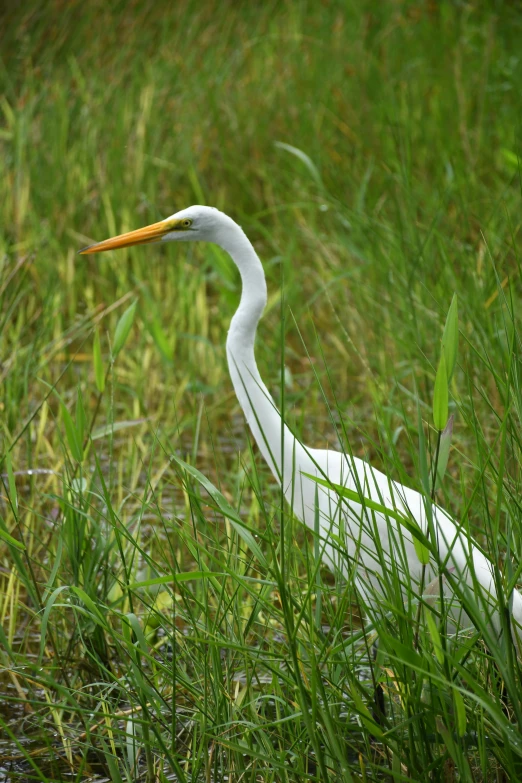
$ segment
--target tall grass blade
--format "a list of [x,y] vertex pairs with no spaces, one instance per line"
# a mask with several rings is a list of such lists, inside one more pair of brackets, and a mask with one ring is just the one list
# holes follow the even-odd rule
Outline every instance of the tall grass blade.
[[436,430],[442,431],[445,429],[448,419],[448,379],[446,369],[445,351],[442,350],[436,375],[433,396],[433,419]]
[[447,316],[442,337],[442,344],[445,357],[445,361],[448,385],[451,382],[456,364],[457,359],[459,327],[458,326],[458,308],[457,295],[456,292],[453,296]]
[[112,359],[114,361],[124,346],[127,340],[134,321],[137,304],[137,299],[124,311],[117,324],[111,348],[112,348]]

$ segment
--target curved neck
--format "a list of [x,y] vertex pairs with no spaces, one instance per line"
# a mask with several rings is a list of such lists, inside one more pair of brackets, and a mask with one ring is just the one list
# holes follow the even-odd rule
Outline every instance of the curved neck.
[[[242,282],[242,293],[239,307],[231,322],[226,345],[229,370],[236,395],[258,446],[276,479],[285,486],[292,479],[297,450],[301,452],[302,448],[286,425],[282,425],[281,415],[260,376],[255,359],[254,346],[257,326],[267,302],[267,292],[265,276],[261,263],[251,243],[238,225],[231,221],[226,233],[217,243],[228,252],[240,271]],[[284,463],[282,459],[282,442],[284,436]]]

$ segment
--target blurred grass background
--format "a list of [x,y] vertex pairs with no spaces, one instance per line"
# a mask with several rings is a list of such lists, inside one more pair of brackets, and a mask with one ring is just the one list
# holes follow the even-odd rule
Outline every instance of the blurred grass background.
[[[34,289],[17,307],[18,328],[9,330],[4,354],[16,349],[18,383],[37,367],[49,383],[62,371],[55,352],[76,350],[91,326],[94,311],[134,290],[140,292],[140,316],[145,325],[159,321],[158,328],[136,330],[120,401],[145,416],[161,414],[164,423],[179,419],[179,398],[190,409],[196,397],[179,391],[187,384],[211,405],[230,391],[222,347],[226,327],[237,298],[238,279],[229,262],[207,248],[134,251],[111,259],[78,260],[74,252],[84,243],[161,218],[189,204],[204,201],[225,210],[244,226],[265,261],[273,307],[263,326],[258,353],[264,375],[275,347],[270,338],[278,328],[277,295],[284,278],[286,302],[314,354],[316,350],[309,315],[313,318],[341,400],[353,405],[352,416],[368,423],[374,386],[388,394],[397,381],[428,373],[439,346],[430,336],[445,312],[453,290],[466,290],[464,323],[469,333],[475,319],[489,335],[494,328],[496,277],[519,277],[513,244],[518,227],[517,133],[519,60],[513,47],[521,28],[517,8],[429,3],[346,4],[342,3],[252,5],[174,4],[50,4],[8,15],[3,34],[2,224],[5,265],[26,255],[24,276]],[[30,386],[23,395],[4,393],[9,426],[28,413],[41,391]],[[309,368],[301,363],[303,350],[290,325],[288,363],[308,395]],[[316,175],[274,142],[279,141],[299,148],[314,162]],[[161,330],[165,336],[163,355],[152,343]],[[215,413],[228,418],[231,400]],[[307,399],[308,418],[318,414]]]
[[[458,292],[461,333],[459,370],[453,383],[453,410],[458,412],[444,502],[456,515],[480,484],[485,489],[470,513],[478,535],[483,534],[499,471],[493,462],[500,423],[507,416],[508,448],[500,479],[518,509],[520,410],[507,399],[519,380],[518,340],[520,283],[520,152],[522,12],[518,3],[384,2],[155,2],[50,2],[5,6],[0,13],[0,136],[1,454],[10,453],[22,497],[17,529],[6,483],[4,505],[9,531],[24,531],[38,583],[69,584],[76,569],[65,558],[52,570],[64,477],[74,475],[57,391],[73,411],[79,385],[88,420],[96,410],[97,448],[115,508],[132,518],[149,483],[155,486],[164,509],[173,514],[184,496],[157,444],[186,456],[236,500],[250,459],[245,428],[227,374],[224,347],[226,329],[239,297],[239,277],[228,258],[208,245],[133,249],[106,257],[80,258],[75,253],[85,244],[161,219],[194,202],[218,206],[241,224],[259,252],[268,277],[269,305],[260,329],[257,352],[261,373],[279,400],[281,344],[285,339],[286,406],[299,432],[313,446],[337,445],[337,437],[317,380],[323,383],[335,417],[343,417],[353,451],[415,487],[417,401],[429,422],[434,374],[445,315],[454,291]],[[9,640],[22,656],[32,654],[39,621],[22,578],[18,586],[11,575],[12,551],[3,553],[4,608]],[[137,297],[135,324],[99,404],[92,361],[93,329],[98,326],[105,361],[109,363],[109,341],[121,312]],[[253,519],[258,519],[253,492],[240,496]],[[63,634],[79,641],[64,619]],[[14,596],[26,607],[13,614]],[[94,565],[91,588],[99,598]],[[122,427],[108,438],[111,423]]]

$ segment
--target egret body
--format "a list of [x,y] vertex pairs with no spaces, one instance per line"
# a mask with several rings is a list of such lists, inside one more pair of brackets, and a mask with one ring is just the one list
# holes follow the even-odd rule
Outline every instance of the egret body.
[[[251,243],[239,225],[219,210],[203,206],[192,206],[150,226],[109,239],[84,249],[82,253],[95,253],[140,244],[179,241],[206,241],[216,243],[231,256],[241,275],[242,289],[240,304],[231,322],[226,345],[229,370],[234,389],[258,447],[298,518],[314,531],[318,518],[323,558],[326,564],[345,573],[353,572],[359,589],[370,606],[380,591],[383,571],[394,567],[403,583],[417,593],[437,571],[433,567],[424,573],[410,534],[397,518],[397,513],[413,521],[431,541],[434,536],[440,559],[445,564],[447,576],[462,586],[467,585],[477,597],[480,607],[491,616],[492,625],[498,628],[497,600],[492,563],[444,510],[433,504],[431,531],[423,495],[395,482],[365,461],[337,451],[306,448],[293,434],[284,422],[258,371],[254,350],[257,327],[267,301],[266,281],[262,265]],[[341,485],[394,512],[394,516],[365,507],[364,503],[340,497],[334,489],[317,485],[307,474]],[[522,625],[522,596],[515,590],[512,595],[511,614],[514,628]]]

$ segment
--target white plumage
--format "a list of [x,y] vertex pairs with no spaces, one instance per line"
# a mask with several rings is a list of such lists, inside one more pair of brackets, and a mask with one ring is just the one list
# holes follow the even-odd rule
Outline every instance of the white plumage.
[[[352,499],[340,498],[337,492],[319,485],[304,474],[311,474],[343,486],[376,503],[415,521],[425,536],[430,537],[425,501],[422,495],[397,483],[362,460],[333,451],[307,448],[297,440],[287,426],[282,424],[280,413],[261,378],[255,360],[254,346],[257,327],[267,301],[266,281],[262,265],[252,245],[241,228],[229,217],[216,209],[203,206],[192,206],[158,223],[91,246],[80,252],[91,253],[137,244],[171,241],[206,241],[215,243],[228,252],[240,271],[242,282],[241,302],[231,322],[226,345],[230,375],[236,394],[258,447],[298,518],[314,531],[318,518],[324,562],[344,573],[354,570],[357,586],[370,606],[381,590],[380,578],[384,570],[394,567],[401,580],[418,593],[421,583],[422,567],[408,529],[394,516],[367,508]],[[498,630],[497,602],[491,562],[441,507],[432,506],[433,523],[431,541],[434,533],[440,559],[445,563],[450,583],[454,578],[462,587],[465,583],[473,592],[482,611],[491,614],[492,625]],[[522,596],[515,590],[512,596],[512,621],[522,627]],[[424,586],[439,571],[429,567],[424,577]]]

